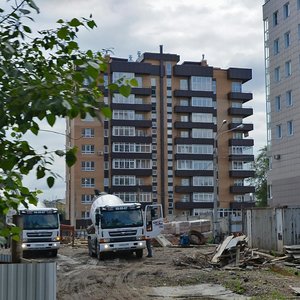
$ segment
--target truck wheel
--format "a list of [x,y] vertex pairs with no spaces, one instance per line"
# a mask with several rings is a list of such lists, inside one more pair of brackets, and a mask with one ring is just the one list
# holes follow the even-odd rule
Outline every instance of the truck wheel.
[[103,254],[100,252],[99,245],[98,246],[96,242],[95,248],[96,246],[96,250],[97,258],[99,261],[103,259]]
[[137,259],[138,258],[142,258],[143,256],[143,249],[139,249],[135,251]]
[[89,238],[88,240],[88,254],[90,257],[94,257],[94,252],[92,250],[91,240]]

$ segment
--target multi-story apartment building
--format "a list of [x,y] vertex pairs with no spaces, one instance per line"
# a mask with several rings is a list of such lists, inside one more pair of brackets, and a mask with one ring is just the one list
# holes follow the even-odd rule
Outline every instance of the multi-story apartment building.
[[[253,140],[244,136],[253,129],[253,125],[243,120],[254,113],[252,108],[243,107],[245,103],[252,99],[252,93],[243,92],[242,85],[253,77],[251,69],[236,68],[222,69],[208,66],[204,58],[198,62],[185,62],[179,64],[180,56],[163,53],[162,45],[159,53],[144,53],[135,61],[125,59],[111,58],[105,80],[107,84],[122,78],[136,78],[138,86],[132,89],[130,96],[126,98],[117,93],[113,94],[104,88],[104,102],[111,108],[112,118],[101,123],[93,118],[77,119],[67,122],[68,146],[78,146],[79,151],[77,164],[67,171],[67,217],[78,227],[83,226],[89,216],[89,209],[95,189],[116,194],[126,202],[157,203],[162,204],[165,216],[198,215],[202,212],[212,211],[217,192],[219,213],[238,210],[251,204],[249,195],[254,192],[254,187],[247,185],[246,179],[254,175],[252,165],[254,158],[252,154]],[[213,176],[218,168],[218,177]],[[218,185],[218,190],[214,189],[214,185]]]
[[270,169],[268,173],[268,201],[271,206],[299,204],[300,186],[300,131],[298,130],[300,125],[300,53],[299,49],[300,41],[300,0],[270,0],[265,2],[263,9],[265,49],[266,89],[267,113],[267,128],[268,152],[270,160]]

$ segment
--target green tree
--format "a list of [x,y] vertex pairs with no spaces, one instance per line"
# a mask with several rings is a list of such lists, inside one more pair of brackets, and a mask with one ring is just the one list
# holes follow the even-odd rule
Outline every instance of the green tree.
[[[20,203],[37,203],[38,191],[32,191],[27,187],[23,185],[23,176],[35,171],[36,178],[46,180],[49,188],[53,186],[58,175],[50,170],[56,155],[64,155],[68,166],[72,166],[76,160],[76,149],[70,149],[64,152],[58,150],[52,154],[45,144],[43,153],[38,153],[24,136],[28,131],[38,136],[40,129],[41,120],[53,126],[58,118],[74,118],[78,116],[84,118],[88,112],[92,117],[110,116],[110,110],[104,105],[102,96],[99,86],[104,84],[103,75],[107,67],[107,57],[100,52],[81,51],[77,42],[77,33],[81,28],[92,29],[97,25],[91,18],[74,18],[70,21],[58,20],[56,29],[44,30],[34,34],[28,24],[33,20],[32,14],[40,12],[33,0],[15,0],[7,3],[12,5],[6,10],[0,6],[0,151],[0,215],[5,215],[12,208],[16,209]],[[109,86],[112,91],[119,90],[125,97],[129,95],[131,86],[137,85],[135,80],[127,81],[121,80]],[[1,230],[0,237],[9,235],[9,230]]]
[[256,189],[255,194],[257,201],[257,206],[261,207],[265,207],[268,206],[267,199],[267,172],[269,168],[269,160],[267,154],[267,146],[265,146],[259,150],[258,155],[255,160],[255,176],[253,180],[254,181],[255,189]]

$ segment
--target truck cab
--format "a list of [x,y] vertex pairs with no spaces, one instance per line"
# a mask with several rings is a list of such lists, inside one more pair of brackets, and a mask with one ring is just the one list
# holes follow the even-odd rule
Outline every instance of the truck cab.
[[22,217],[23,221],[22,244],[22,248],[24,253],[36,251],[42,251],[49,252],[53,257],[57,256],[57,253],[60,246],[60,227],[59,214],[57,208],[40,208],[37,207],[29,209],[24,208],[19,210],[19,213]]

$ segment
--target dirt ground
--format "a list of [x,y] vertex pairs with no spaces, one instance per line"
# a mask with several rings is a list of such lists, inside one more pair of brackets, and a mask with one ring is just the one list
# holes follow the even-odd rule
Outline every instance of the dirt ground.
[[211,253],[215,250],[215,246],[179,247],[153,247],[154,256],[150,258],[145,257],[138,259],[133,255],[115,255],[108,257],[101,261],[88,256],[87,245],[73,246],[63,245],[56,260],[57,264],[57,300],[92,300],[103,299],[114,300],[135,299],[139,300],[156,299],[261,299],[296,299],[297,297],[291,287],[300,287],[300,279],[297,268],[284,266],[282,262],[272,263],[242,269],[234,268],[229,269],[212,267],[210,263]]

